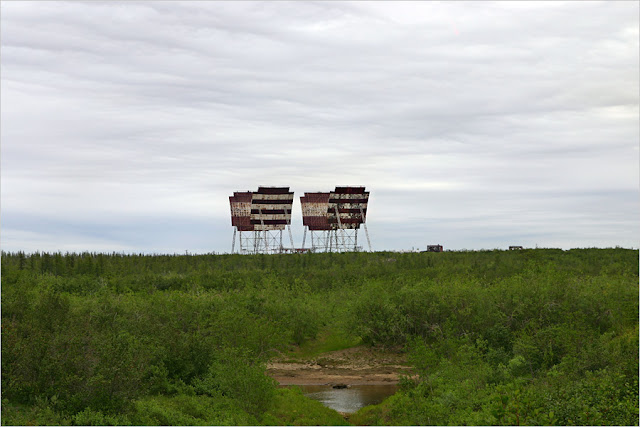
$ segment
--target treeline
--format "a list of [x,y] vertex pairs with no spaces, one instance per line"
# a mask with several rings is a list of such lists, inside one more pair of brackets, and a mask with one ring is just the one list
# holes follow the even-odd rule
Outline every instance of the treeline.
[[379,406],[363,409],[350,420],[364,424],[638,424],[638,251],[621,249],[541,250],[426,253],[361,253],[273,255],[141,255],[86,253],[2,253],[2,424],[137,424],[148,425],[345,424],[344,418],[291,390],[280,390],[263,372],[268,359],[316,337],[321,330],[360,337],[367,344],[407,350],[418,375],[402,382],[402,390]]

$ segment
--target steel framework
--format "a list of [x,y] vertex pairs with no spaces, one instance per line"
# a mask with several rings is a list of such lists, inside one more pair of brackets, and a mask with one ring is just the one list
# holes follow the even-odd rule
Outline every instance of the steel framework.
[[[290,251],[289,247],[283,247],[283,230],[269,230],[255,231],[237,231],[238,237],[239,249],[238,253],[245,254],[255,254],[262,253],[269,254],[284,253]],[[232,253],[234,253],[236,232],[234,229],[234,241],[232,245]],[[289,233],[291,248],[293,247],[293,241],[290,230],[289,228]]]
[[[363,251],[363,247],[358,245],[358,229],[337,229],[333,230],[309,230],[311,245],[309,249],[313,252],[358,252]],[[305,243],[307,230],[305,227],[303,238],[303,243],[302,248],[305,249]],[[371,246],[365,225],[365,230],[369,248],[371,251]]]
[[[236,235],[238,236],[239,248],[238,254],[255,254],[262,253],[266,254],[285,253],[293,250],[293,240],[290,228],[293,197],[293,192],[289,192],[289,187],[259,187],[258,192],[236,192],[230,198],[232,222],[234,229],[232,245],[232,253],[236,253]],[[287,228],[291,246],[287,249],[283,244],[283,232]]]
[[301,199],[303,218],[304,231],[302,248],[305,248],[307,229],[310,233],[311,252],[340,252],[363,251],[362,246],[358,246],[358,231],[361,224],[364,228],[369,250],[372,250],[366,223],[366,213],[369,193],[365,191],[365,187],[336,187],[335,191],[324,193],[306,193]]

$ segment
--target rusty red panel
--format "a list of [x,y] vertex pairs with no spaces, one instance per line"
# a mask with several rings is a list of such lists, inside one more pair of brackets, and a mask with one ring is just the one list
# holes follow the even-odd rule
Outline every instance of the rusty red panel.
[[330,200],[329,198],[329,203],[355,203],[364,204],[368,203],[368,199],[366,198],[350,199],[352,198],[346,199],[348,198],[331,198]]
[[328,222],[328,218],[325,216],[317,217],[319,216],[307,216],[303,218],[303,225],[308,227],[312,230],[327,230],[332,229]]
[[316,229],[330,229],[330,226],[328,222],[328,218],[326,216],[322,217],[310,216],[305,216],[307,217],[303,217],[303,226],[307,226],[320,227]]
[[259,187],[257,192],[254,194],[289,194],[293,195],[293,193],[289,191],[289,187]]
[[246,216],[250,214],[251,202],[240,202],[230,196],[230,204],[232,216]]
[[310,230],[328,230],[341,228],[348,229],[357,229],[366,219],[366,213],[368,205],[369,192],[365,191],[365,187],[336,187],[334,191],[330,192],[305,193],[300,199],[302,207],[303,219],[303,225],[309,227]]
[[250,222],[250,216],[252,192],[234,192],[234,196],[229,197],[230,202],[232,226],[236,226],[239,231],[252,231],[253,227]]
[[258,214],[262,213],[264,215],[280,215],[291,214],[290,210],[286,209],[252,209],[250,214]]
[[331,226],[327,224],[327,225],[318,226],[310,225],[308,227],[309,230],[314,231],[324,231],[331,230],[332,228]]
[[326,216],[307,216],[303,218],[306,220],[306,224],[317,226],[320,226],[325,225],[328,223],[327,218]]
[[289,187],[259,187],[257,192],[252,193],[249,212],[251,225],[252,223],[256,230],[284,230],[286,225],[290,224],[294,193],[289,191]]
[[[340,208],[339,206],[338,211],[341,214],[343,214],[360,215],[361,211],[359,208]],[[366,208],[362,208],[362,210],[366,216]]]
[[353,187],[343,186],[341,187],[336,187],[334,192],[336,193],[347,194],[364,194],[365,192],[365,187]]
[[294,193],[289,191],[289,187],[259,187],[257,192],[234,192],[234,196],[229,198],[232,218],[232,225],[237,227],[237,231],[274,230],[283,230],[291,221],[291,215]]
[[[359,224],[363,222],[360,217],[356,218],[340,217],[340,218],[340,223],[345,224]],[[338,224],[338,220],[336,216],[328,218],[328,222],[331,224]]]
[[328,221],[333,229],[343,228],[344,229],[357,229],[366,219],[366,212],[368,205],[369,192],[365,192],[365,187],[337,187],[330,194],[328,205]]
[[250,222],[254,225],[285,225],[289,223],[290,222],[285,219],[251,219]]
[[236,226],[247,226],[247,227],[251,225],[251,220],[252,219],[247,216],[232,216],[231,219],[231,225]]
[[327,221],[329,193],[327,192],[316,192],[314,193],[305,193],[305,196],[300,198],[303,217],[303,225],[308,226],[310,230],[329,230],[331,228]]
[[305,193],[305,196],[301,197],[301,203],[328,203],[329,197],[329,193],[327,192],[318,192],[316,193]]
[[288,199],[280,200],[274,199],[276,200],[266,199],[259,200],[257,199],[253,199],[252,203],[255,205],[271,204],[286,205],[292,205],[293,201],[293,199]]
[[233,197],[235,202],[251,202],[252,196],[252,192],[234,192],[234,196]]

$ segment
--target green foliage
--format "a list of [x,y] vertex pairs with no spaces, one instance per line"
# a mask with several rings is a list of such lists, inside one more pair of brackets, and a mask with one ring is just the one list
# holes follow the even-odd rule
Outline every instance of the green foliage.
[[175,397],[162,396],[146,397],[135,402],[133,412],[130,417],[132,425],[158,425],[162,426],[169,425],[254,425],[258,424],[257,419],[242,410],[234,400],[218,396],[190,396],[180,395]]
[[277,353],[301,359],[362,343],[395,348],[405,345],[417,375],[402,380],[402,390],[379,406],[366,408],[351,417],[351,422],[367,424],[638,424],[638,251],[619,249],[586,249],[566,251],[545,249],[538,250],[425,253],[362,253],[255,256],[223,255],[140,255],[80,253],[2,253],[2,424],[341,424],[345,419],[296,392],[279,390],[264,374],[264,363]]
[[300,389],[295,388],[282,388],[277,390],[272,408],[264,415],[263,424],[268,425],[293,425],[297,426],[314,425],[350,425],[340,414],[324,406],[319,402],[304,397]]
[[130,421],[127,416],[106,414],[99,410],[93,410],[89,408],[77,413],[73,417],[73,425],[84,426],[93,426],[116,425],[130,425]]
[[[350,419],[359,424],[450,425],[518,425],[523,424],[638,425],[638,277],[636,251],[619,251],[617,260],[613,250],[584,250],[555,253],[547,251],[526,251],[521,254],[531,260],[518,268],[512,263],[514,254],[495,254],[488,267],[479,265],[467,275],[453,275],[446,281],[434,274],[430,278],[365,292],[353,306],[364,323],[357,326],[368,341],[385,344],[406,343],[417,377],[401,381],[401,391],[378,407],[362,409]],[[378,312],[367,316],[367,308]],[[606,267],[614,259],[615,268]]]
[[37,425],[71,425],[71,418],[53,410],[48,399],[37,399],[32,405],[28,405],[16,403],[11,403],[8,398],[2,398],[2,425],[16,426]]
[[289,354],[292,359],[303,360],[308,360],[313,359],[323,353],[346,349],[360,345],[362,342],[360,338],[343,329],[338,329],[334,327],[321,332],[315,340],[308,340],[294,350],[293,348]]
[[236,400],[245,411],[257,417],[268,409],[274,398],[275,382],[264,374],[265,367],[261,364],[255,363],[248,354],[237,349],[225,349],[215,356],[215,360],[210,364],[207,374],[201,379],[194,382],[195,392],[212,396],[222,395]]

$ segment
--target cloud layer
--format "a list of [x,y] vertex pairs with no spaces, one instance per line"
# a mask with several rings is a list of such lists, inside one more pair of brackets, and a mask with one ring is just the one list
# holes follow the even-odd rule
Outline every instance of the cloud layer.
[[[232,248],[228,198],[235,190],[254,190],[259,185],[289,185],[299,197],[305,191],[326,191],[337,185],[366,185],[372,196],[368,220],[373,249],[406,249],[438,242],[451,249],[504,247],[514,244],[561,247],[610,246],[638,247],[639,125],[639,7],[637,2],[125,2],[3,2],[1,6],[2,73],[1,77],[2,245],[3,250],[77,250],[155,252],[225,252]],[[301,245],[302,227],[298,202],[294,206],[294,240]]]

